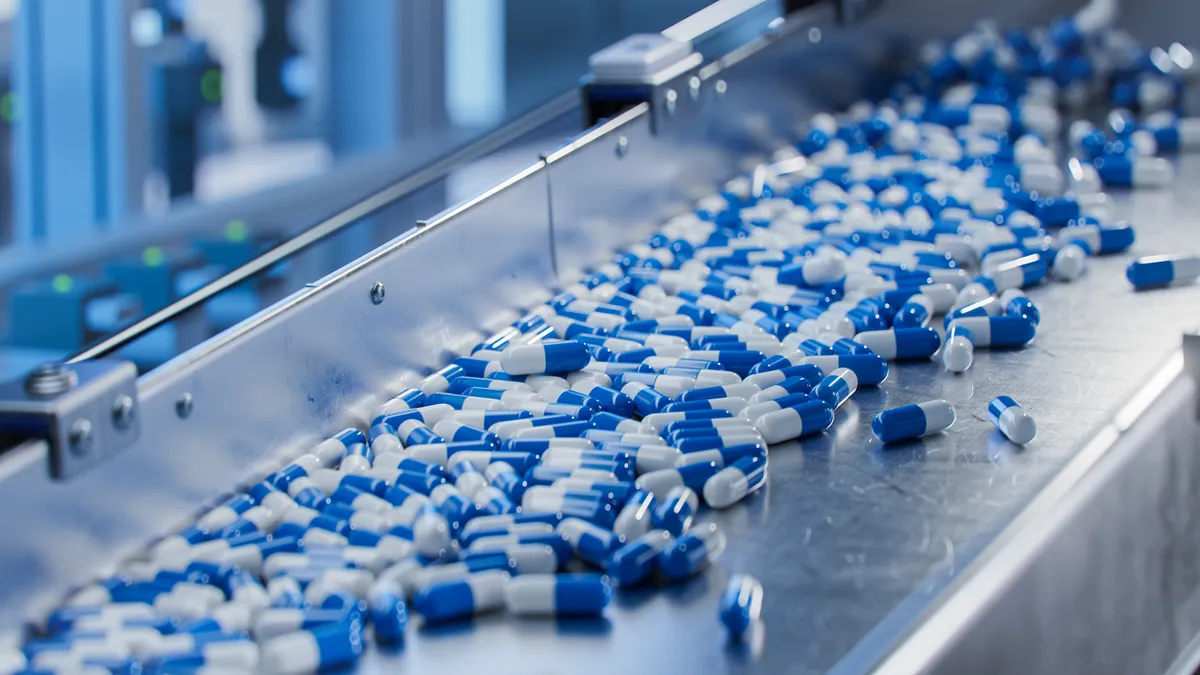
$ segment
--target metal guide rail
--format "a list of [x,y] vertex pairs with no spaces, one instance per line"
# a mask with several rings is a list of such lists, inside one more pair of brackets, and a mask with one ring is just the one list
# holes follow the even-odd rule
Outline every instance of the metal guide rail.
[[[951,378],[936,363],[899,365],[881,388],[862,390],[840,410],[829,433],[771,449],[770,484],[760,497],[712,517],[729,537],[718,565],[680,587],[621,591],[602,621],[553,623],[494,618],[413,632],[400,652],[367,651],[362,672],[811,672],[1012,670],[1144,672],[1165,669],[1200,630],[1200,530],[1191,514],[1200,512],[1194,353],[1179,351],[1181,336],[1196,325],[1200,286],[1134,294],[1122,274],[1127,257],[1094,258],[1084,281],[1031,290],[1044,315],[1036,343],[1023,351],[980,352],[968,373]],[[828,7],[805,10],[728,55],[654,84],[664,96],[633,106],[477,198],[421,223],[420,227],[137,380],[137,440],[64,483],[49,480],[46,444],[32,441],[0,457],[0,637],[16,641],[23,623],[59,601],[68,588],[108,572],[151,539],[187,522],[201,507],[348,423],[363,426],[386,396],[474,343],[619,246],[643,239],[654,227],[781,146],[813,111],[842,107],[858,98],[870,77],[927,35],[957,33],[981,11],[955,2],[896,2],[862,24],[839,27]],[[1170,192],[1114,196],[1115,209],[1139,228],[1134,254],[1169,252],[1197,245],[1199,158],[1184,157]],[[951,432],[885,449],[869,432],[870,419],[880,410],[938,397],[954,403],[961,415]],[[766,587],[762,632],[748,645],[729,646],[716,619],[716,599],[732,572],[753,573]],[[1040,418],[1041,435],[1024,451],[1004,442],[986,420],[986,402],[1003,393],[1017,398]],[[1025,2],[1007,6],[1002,21],[1033,25],[1074,6]],[[407,214],[426,204],[419,190],[408,197]],[[676,92],[666,121],[667,89]]]

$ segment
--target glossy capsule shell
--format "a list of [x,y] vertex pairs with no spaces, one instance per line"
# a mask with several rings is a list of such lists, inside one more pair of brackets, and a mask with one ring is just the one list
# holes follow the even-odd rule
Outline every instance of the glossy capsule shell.
[[822,401],[835,411],[854,394],[858,386],[858,379],[854,372],[845,368],[840,368],[833,371],[812,390],[813,396]]
[[506,373],[514,375],[522,375],[561,372],[568,372],[580,370],[590,362],[591,355],[586,346],[581,343],[570,340],[547,341],[539,344],[508,347],[502,353],[500,363]]
[[597,567],[603,568],[612,554],[621,544],[620,538],[611,531],[600,527],[590,522],[575,518],[566,518],[559,524],[555,530],[574,550],[576,555],[586,562]]
[[328,670],[352,664],[359,658],[363,650],[361,627],[346,623],[335,623],[281,635],[262,644],[260,667],[265,672],[284,674],[296,674]]
[[855,335],[854,340],[862,344],[876,354],[888,360],[926,359],[932,356],[940,346],[941,339],[935,329],[927,327],[916,327],[864,332]]
[[956,416],[954,407],[946,401],[938,399],[917,404],[912,404],[883,411],[875,416],[872,421],[872,432],[881,442],[890,443],[915,438],[945,430],[954,423]]
[[832,425],[834,418],[833,410],[823,401],[812,401],[794,407],[768,413],[756,419],[754,423],[768,444],[778,443],[816,433],[827,429]]
[[521,575],[509,581],[505,589],[505,603],[509,612],[517,616],[540,616],[587,617],[600,616],[612,597],[612,588],[607,578],[599,574]]
[[505,588],[510,579],[508,572],[500,570],[488,570],[472,574],[466,579],[435,584],[418,591],[413,599],[413,608],[431,623],[448,621],[500,609],[505,604]]
[[1022,317],[1004,315],[984,317],[967,317],[956,319],[948,326],[951,331],[957,326],[969,330],[972,344],[976,347],[1011,348],[1024,346],[1033,340],[1036,335],[1036,326],[1030,321]]
[[1190,282],[1200,277],[1200,256],[1180,255],[1162,255],[1139,258],[1131,263],[1126,270],[1126,277],[1137,290],[1167,286],[1172,284]]
[[699,506],[699,498],[696,492],[690,488],[681,486],[672,489],[662,498],[652,512],[651,524],[653,528],[667,531],[673,536],[677,537],[690,528]]
[[887,361],[882,357],[876,354],[866,355],[816,356],[803,358],[803,364],[816,365],[825,373],[830,373],[839,368],[847,368],[853,371],[857,377],[859,386],[875,386],[880,384],[888,377],[889,369]]
[[767,456],[765,452],[741,458],[706,480],[702,493],[706,504],[715,509],[729,508],[765,484]]
[[634,585],[645,579],[655,569],[658,553],[672,544],[674,539],[670,534],[662,530],[653,530],[629,542],[614,552],[606,567],[606,571],[616,584],[622,586]]
[[987,409],[989,420],[1011,441],[1019,445],[1027,444],[1035,438],[1037,433],[1037,426],[1033,416],[1013,399],[1007,396],[1000,396],[993,399],[989,404]]
[[972,341],[972,333],[962,325],[956,325],[948,331],[941,355],[943,363],[947,370],[954,373],[960,373],[965,371],[972,365],[974,353],[974,345]]
[[734,640],[741,639],[760,616],[764,594],[762,584],[756,579],[748,575],[735,575],[730,580],[720,601],[718,617]]
[[658,553],[658,568],[668,580],[683,580],[695,574],[718,556],[725,546],[725,534],[715,523],[708,523],[692,529],[678,537],[673,543]]

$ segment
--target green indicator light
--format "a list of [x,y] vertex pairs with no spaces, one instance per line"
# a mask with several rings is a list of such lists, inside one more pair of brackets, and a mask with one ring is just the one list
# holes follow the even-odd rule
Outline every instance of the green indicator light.
[[235,243],[244,241],[248,235],[248,227],[244,220],[233,220],[228,223],[225,230],[225,234],[228,240]]
[[0,119],[10,124],[16,121],[17,115],[17,97],[15,93],[10,91],[3,94],[0,98]]
[[162,265],[165,259],[165,255],[162,249],[157,246],[151,246],[144,249],[142,253],[142,260],[145,265],[149,267],[156,267]]
[[57,274],[52,281],[52,287],[55,292],[62,294],[69,293],[73,287],[73,280],[71,276],[67,274]]
[[215,103],[221,101],[222,77],[221,71],[214,69],[209,69],[202,75],[200,83],[201,95],[208,103]]

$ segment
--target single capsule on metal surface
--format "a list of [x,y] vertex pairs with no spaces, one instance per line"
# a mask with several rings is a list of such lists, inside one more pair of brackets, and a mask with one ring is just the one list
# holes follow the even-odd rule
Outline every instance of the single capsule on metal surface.
[[660,501],[653,511],[651,522],[653,528],[667,531],[673,536],[677,537],[689,529],[699,506],[699,498],[695,491],[690,488],[681,486],[671,489]]
[[835,411],[854,394],[858,386],[858,379],[854,372],[846,368],[838,368],[833,371],[812,390],[814,396],[824,402]]
[[1019,289],[1010,289],[1001,294],[1000,301],[1004,308],[1004,314],[1024,318],[1037,326],[1040,322],[1040,312],[1034,303]]
[[1005,315],[986,317],[967,317],[956,319],[948,327],[951,331],[956,325],[965,328],[970,332],[972,345],[977,348],[997,347],[1002,348],[1011,348],[1023,346],[1033,340],[1036,334],[1036,327],[1033,322],[1022,317]]
[[1038,432],[1036,422],[1032,416],[1012,398],[1007,396],[998,396],[990,402],[987,409],[989,418],[996,427],[1011,441],[1019,445],[1023,445],[1032,441]]
[[600,574],[545,574],[541,575],[524,575],[514,578],[507,583],[505,590],[505,603],[509,612],[517,616],[545,616],[578,617],[599,616],[611,599],[612,589],[608,579]]
[[956,325],[948,331],[945,343],[942,349],[942,360],[946,369],[954,373],[965,372],[971,365],[973,361],[974,349],[971,332],[966,328],[960,325]]
[[1127,267],[1126,276],[1130,283],[1138,290],[1167,286],[1173,284],[1191,282],[1200,277],[1200,256],[1182,255],[1161,255],[1138,258]]
[[886,410],[876,415],[872,422],[872,432],[881,442],[888,443],[915,438],[945,430],[954,423],[956,416],[954,407],[950,403],[939,399]]
[[435,584],[426,587],[417,592],[413,599],[413,607],[431,623],[443,622],[467,617],[499,609],[505,605],[505,589],[511,578],[508,572],[500,570],[487,570],[472,574],[466,579]]
[[357,661],[363,650],[361,627],[346,623],[338,623],[295,632],[273,638],[262,645],[262,654],[260,666],[264,672],[280,675],[299,675],[347,666]]
[[609,560],[606,569],[609,576],[620,586],[634,585],[646,578],[654,569],[658,553],[673,543],[674,539],[668,532],[661,530],[652,530],[617,549]]
[[737,640],[742,638],[753,624],[759,620],[764,594],[762,584],[756,579],[748,575],[735,575],[730,580],[720,602],[719,619],[729,632],[731,638]]
[[778,443],[823,431],[832,425],[834,418],[833,410],[823,401],[813,401],[766,414],[755,420],[754,424],[759,430],[768,444]]
[[667,579],[674,580],[686,579],[696,573],[719,555],[725,544],[725,535],[715,523],[708,523],[692,529],[678,538],[669,546],[658,553],[658,568]]
[[767,462],[767,456],[765,452],[759,454],[743,457],[706,480],[703,490],[704,501],[712,508],[721,509],[730,507],[761,487],[765,482]]
[[1160,188],[1168,186],[1174,181],[1175,173],[1173,165],[1165,158],[1149,156],[1136,156],[1132,158],[1118,155],[1107,155],[1096,160],[1095,165],[1101,180],[1105,186],[1140,188]]

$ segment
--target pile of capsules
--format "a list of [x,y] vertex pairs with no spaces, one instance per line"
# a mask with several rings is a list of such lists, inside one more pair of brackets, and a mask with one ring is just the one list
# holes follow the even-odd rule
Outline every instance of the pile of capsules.
[[[702,570],[723,549],[724,535],[702,510],[729,508],[765,485],[770,445],[820,433],[833,424],[836,410],[861,387],[878,386],[898,362],[935,360],[955,374],[971,367],[976,349],[1024,347],[1036,336],[1040,312],[1022,290],[1049,279],[1078,279],[1089,257],[1127,250],[1135,238],[1130,225],[1110,223],[1100,183],[1140,186],[1163,169],[1143,169],[1140,141],[1115,134],[1089,162],[1073,161],[1070,191],[1054,150],[1060,109],[1102,82],[1129,107],[1160,105],[1184,89],[1151,84],[1183,76],[1146,70],[1155,60],[1115,58],[1130,46],[1089,8],[1041,33],[1001,33],[985,24],[943,48],[931,48],[918,71],[877,104],[858,104],[843,116],[816,115],[797,144],[778,151],[765,180],[735,179],[699,205],[444,367],[387,401],[367,431],[348,428],[201,516],[194,525],[155,544],[143,558],[71,595],[20,652],[0,654],[0,672],[302,673],[347,666],[362,655],[366,634],[382,645],[402,642],[411,610],[428,625],[500,610],[518,616],[590,617],[602,614],[615,587],[684,580]],[[956,410],[943,400],[882,411],[870,426],[882,443],[896,442],[949,428]],[[721,600],[720,619],[734,637],[752,627],[764,597],[761,583],[738,574]],[[1032,441],[1037,424],[1012,398],[1001,396],[987,407],[992,422],[1015,443]],[[1192,146],[1195,124],[1155,112],[1155,129],[1179,128],[1177,146]],[[1131,162],[1133,180],[1112,167]],[[1174,136],[1155,132],[1159,151]]]

